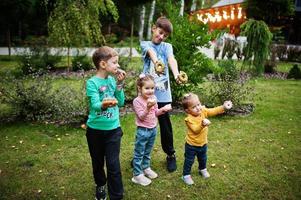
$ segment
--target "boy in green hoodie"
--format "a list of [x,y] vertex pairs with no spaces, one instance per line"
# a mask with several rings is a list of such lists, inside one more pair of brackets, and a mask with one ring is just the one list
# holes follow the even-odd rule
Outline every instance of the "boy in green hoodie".
[[[104,46],[97,49],[93,54],[92,59],[97,70],[95,75],[86,82],[86,94],[88,98],[89,106],[89,114],[87,122],[87,128],[86,135],[90,154],[92,162],[94,180],[96,184],[96,199],[106,199],[105,185],[108,183],[108,192],[110,199],[123,199],[123,187],[119,156],[120,152],[120,143],[123,132],[120,126],[119,115],[119,106],[123,106],[125,98],[123,88],[123,81],[125,78],[125,72],[119,68],[117,51],[107,46]],[[106,164],[107,177],[104,168],[104,164],[105,162]]]

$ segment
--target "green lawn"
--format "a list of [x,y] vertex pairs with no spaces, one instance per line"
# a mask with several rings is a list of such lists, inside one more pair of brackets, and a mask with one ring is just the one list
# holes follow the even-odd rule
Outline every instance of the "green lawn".
[[[301,146],[301,124],[301,82],[289,80],[267,80],[259,79],[253,81],[257,94],[255,98],[255,112],[249,116],[238,116],[234,117],[226,116],[211,118],[212,124],[209,130],[208,166],[211,177],[207,180],[202,179],[197,173],[197,163],[193,165],[192,175],[196,184],[192,186],[186,186],[181,179],[185,131],[184,118],[183,114],[172,115],[175,147],[177,152],[178,170],[173,173],[168,173],[165,168],[165,155],[161,149],[159,134],[152,156],[152,167],[160,175],[149,187],[143,187],[131,183],[132,171],[129,164],[132,157],[135,131],[134,118],[133,114],[128,114],[121,118],[122,125],[124,132],[121,149],[121,160],[123,179],[125,190],[125,199],[207,199],[211,200],[222,199],[301,199]],[[93,199],[94,189],[91,166],[85,135],[85,131],[77,127],[72,127],[30,123],[0,124],[0,199]],[[215,163],[215,167],[210,166]]]

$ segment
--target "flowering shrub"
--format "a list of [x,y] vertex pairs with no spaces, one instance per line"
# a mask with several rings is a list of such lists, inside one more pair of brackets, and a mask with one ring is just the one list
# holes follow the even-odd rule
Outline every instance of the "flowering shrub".
[[[18,79],[10,80],[6,79],[6,84],[0,84],[1,86],[0,91],[2,95],[1,102],[11,105],[13,111],[12,116],[8,116],[9,119],[18,119],[28,121],[44,121],[68,123],[82,120],[86,116],[87,101],[86,103],[83,89],[81,93],[68,86],[63,86],[55,89],[52,85],[52,80],[45,76],[32,79]],[[4,118],[0,121],[6,120]]]
[[201,95],[201,99],[205,102],[209,104],[208,106],[217,106],[223,104],[224,101],[229,100],[233,102],[234,107],[238,108],[242,106],[246,103],[251,103],[252,99],[251,98],[254,90],[253,87],[246,85],[247,81],[250,77],[246,74],[240,73],[237,68],[233,60],[221,60],[218,65],[219,69],[220,67],[219,73],[215,73],[215,79],[210,81],[208,86],[203,88],[200,91]]

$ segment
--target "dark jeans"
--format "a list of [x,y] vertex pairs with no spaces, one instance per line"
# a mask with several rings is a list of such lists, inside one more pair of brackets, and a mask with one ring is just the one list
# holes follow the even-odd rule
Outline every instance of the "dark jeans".
[[[158,117],[158,118],[160,126],[161,144],[163,150],[166,154],[170,156],[174,154],[176,152],[173,145],[173,137],[172,128],[170,120],[170,116],[168,112],[164,114],[159,116]],[[158,103],[158,108],[161,108],[166,105],[171,103]]]
[[[119,156],[120,152],[120,144],[122,135],[122,131],[120,127],[112,130],[98,130],[87,127],[86,135],[90,154],[92,160],[93,174],[95,183],[99,186],[102,186],[108,183],[108,190],[109,196],[111,200],[116,199],[123,199],[123,188],[122,177],[121,173]],[[107,177],[106,176],[104,168],[104,163],[106,163]]]
[[198,161],[199,165],[198,169],[201,170],[206,168],[207,156],[207,147],[206,143],[203,147],[192,146],[186,143],[185,144],[185,155],[184,153],[185,159],[183,169],[183,176],[192,174],[191,173],[191,168],[194,162],[195,156],[197,156]]
[[[174,154],[175,152],[173,142],[173,135],[172,126],[169,113],[168,112],[159,116],[158,115],[158,119],[160,127],[161,143],[162,148],[165,153],[170,156]],[[158,101],[158,108],[160,108],[171,103],[159,103]]]

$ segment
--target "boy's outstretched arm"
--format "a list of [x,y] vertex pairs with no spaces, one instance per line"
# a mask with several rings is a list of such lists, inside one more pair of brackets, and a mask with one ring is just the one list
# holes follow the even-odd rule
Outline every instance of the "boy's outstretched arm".
[[155,64],[158,60],[156,53],[151,49],[149,49],[148,48],[147,53],[153,63]]
[[175,56],[169,56],[168,59],[168,63],[173,74],[175,79],[177,79],[177,78],[179,74],[178,66],[177,61],[174,57]]

